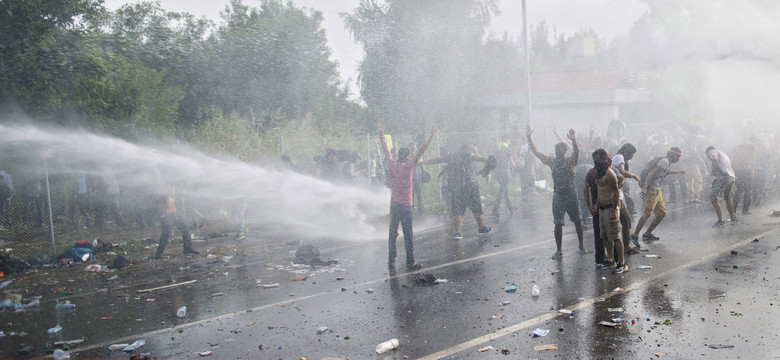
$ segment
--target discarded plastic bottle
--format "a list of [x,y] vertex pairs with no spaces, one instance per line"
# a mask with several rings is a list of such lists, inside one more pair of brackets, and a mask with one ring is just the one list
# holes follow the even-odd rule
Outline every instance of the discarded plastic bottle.
[[58,312],[62,312],[71,311],[75,310],[76,306],[75,304],[71,303],[67,301],[62,303],[57,303],[55,306],[55,310]]
[[637,265],[636,268],[639,269],[652,269],[652,265]]
[[123,349],[131,345],[126,343],[122,343],[120,344],[113,344],[108,346],[107,349],[109,351],[113,351]]
[[388,351],[396,348],[400,345],[400,341],[399,340],[394,338],[394,339],[389,340],[379,344],[376,346],[375,350],[378,354],[382,354]]
[[135,350],[145,345],[145,339],[141,339],[136,341],[130,345],[125,347],[123,350],[125,352],[130,352]]
[[59,333],[62,329],[63,328],[59,325],[56,325],[56,326],[47,330],[47,334],[49,335],[53,335]]
[[186,312],[187,308],[186,306],[183,306],[178,309],[176,314],[178,318],[183,318],[186,316]]
[[531,292],[532,296],[537,297],[540,295],[540,289],[537,284],[533,285]]
[[59,360],[70,359],[70,354],[65,351],[61,349],[56,349],[53,353],[53,359],[55,360]]
[[24,308],[36,307],[40,305],[40,300],[38,299],[34,299],[28,303],[23,305]]

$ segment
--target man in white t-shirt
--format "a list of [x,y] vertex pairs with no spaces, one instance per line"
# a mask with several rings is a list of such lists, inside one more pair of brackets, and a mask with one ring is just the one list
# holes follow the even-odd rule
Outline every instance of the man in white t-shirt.
[[625,143],[612,158],[611,168],[615,171],[619,179],[619,184],[620,220],[622,228],[622,235],[625,253],[630,254],[637,253],[640,246],[638,238],[633,243],[635,247],[631,247],[631,228],[633,220],[625,204],[625,197],[623,189],[623,185],[629,178],[637,180],[639,183],[640,177],[628,171],[629,167],[629,162],[633,157],[637,151],[635,146],[630,143]]
[[725,226],[721,207],[719,203],[719,197],[723,196],[729,213],[731,222],[737,221],[734,210],[732,198],[735,181],[735,174],[728,156],[724,153],[713,146],[709,146],[705,151],[707,158],[711,160],[711,169],[710,174],[716,178],[712,184],[712,188],[710,198],[712,204],[714,208],[718,219],[715,225],[716,227]]

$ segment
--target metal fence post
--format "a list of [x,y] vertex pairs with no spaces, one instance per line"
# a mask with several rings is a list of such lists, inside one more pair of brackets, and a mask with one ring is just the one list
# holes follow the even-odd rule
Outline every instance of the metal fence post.
[[[441,157],[441,133],[437,131],[436,135],[437,147],[436,149],[437,157]],[[438,185],[437,186],[439,191],[438,192],[440,196],[440,200],[444,200],[443,195],[441,184],[440,184]],[[437,165],[437,174],[441,173],[441,167],[442,167],[441,163]]]
[[48,167],[48,160],[44,157],[44,164],[46,184],[47,199],[49,215],[50,229],[51,244],[52,246],[51,255],[53,258],[56,252],[56,247],[54,233],[53,220],[53,216],[51,200],[51,195],[49,178]]

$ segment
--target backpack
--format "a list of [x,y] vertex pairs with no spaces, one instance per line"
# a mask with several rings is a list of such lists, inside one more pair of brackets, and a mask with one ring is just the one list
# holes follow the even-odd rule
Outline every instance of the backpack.
[[447,164],[446,172],[447,174],[447,181],[449,185],[458,186],[465,185],[470,178],[470,153],[460,152],[451,156]]
[[647,178],[652,171],[658,166],[658,163],[665,157],[656,157],[646,164],[640,174],[640,180],[639,184],[642,189],[645,185],[647,181]]

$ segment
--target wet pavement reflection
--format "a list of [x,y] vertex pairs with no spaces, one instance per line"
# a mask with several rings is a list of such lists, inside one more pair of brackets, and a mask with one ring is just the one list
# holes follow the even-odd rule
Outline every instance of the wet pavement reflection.
[[[74,356],[128,358],[129,354],[106,350],[107,345],[145,339],[147,344],[137,351],[161,358],[192,358],[207,350],[215,358],[384,358],[505,358],[507,352],[514,358],[563,358],[596,359],[616,357],[721,358],[770,358],[776,355],[780,327],[773,321],[780,313],[780,271],[777,267],[780,237],[765,216],[755,215],[739,224],[719,229],[711,228],[711,209],[699,207],[674,212],[659,228],[660,241],[647,244],[649,251],[628,257],[630,272],[618,276],[596,269],[593,254],[579,255],[573,227],[564,227],[564,258],[550,261],[554,247],[549,209],[526,210],[512,218],[490,219],[495,230],[487,236],[477,234],[473,224],[467,227],[462,241],[451,240],[445,228],[417,232],[415,255],[426,267],[410,273],[402,265],[390,270],[385,263],[387,252],[385,238],[353,244],[331,240],[316,244],[324,259],[337,259],[339,265],[310,268],[291,267],[284,245],[273,250],[255,245],[261,242],[284,243],[287,239],[258,239],[246,241],[228,262],[199,256],[182,264],[190,267],[158,278],[135,279],[129,274],[85,292],[65,297],[78,306],[73,313],[55,313],[54,300],[44,297],[39,308],[16,314],[9,310],[0,315],[6,324],[2,347],[4,356],[16,356],[23,344],[35,346],[29,356],[44,355],[43,343],[84,338],[71,352]],[[378,356],[374,351],[376,344],[393,338],[400,339],[400,348]],[[415,274],[428,274],[447,283],[429,285],[415,282]],[[144,293],[138,290],[190,281],[195,283]],[[45,330],[59,323],[64,330],[50,338]],[[543,337],[530,336],[536,327],[551,331]],[[534,350],[535,346],[555,344],[556,350]],[[176,317],[177,308],[187,306],[186,317]],[[586,232],[586,244],[592,249],[592,233]],[[557,312],[561,309],[575,310],[573,316]],[[530,291],[535,284],[540,288],[538,297]],[[615,327],[598,325],[604,321],[617,323]],[[505,291],[507,285],[516,285],[516,292]],[[647,270],[636,265],[651,265]]]

